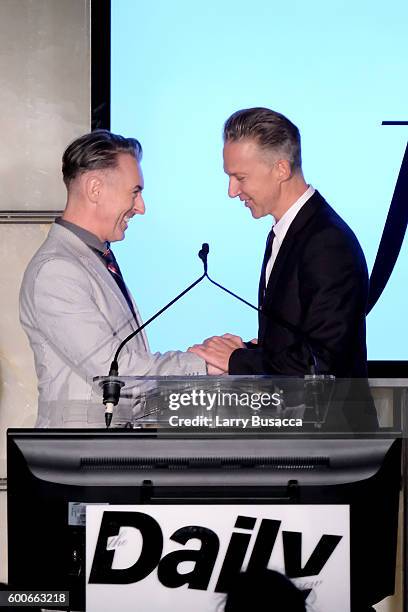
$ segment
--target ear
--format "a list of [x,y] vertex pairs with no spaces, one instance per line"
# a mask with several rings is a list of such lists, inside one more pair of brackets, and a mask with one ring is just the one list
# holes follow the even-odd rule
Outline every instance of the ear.
[[100,197],[103,186],[103,181],[102,177],[98,174],[91,172],[84,175],[84,186],[87,199],[96,204],[99,202]]
[[285,159],[280,159],[275,163],[278,179],[281,182],[287,181],[292,175],[291,167],[289,161]]

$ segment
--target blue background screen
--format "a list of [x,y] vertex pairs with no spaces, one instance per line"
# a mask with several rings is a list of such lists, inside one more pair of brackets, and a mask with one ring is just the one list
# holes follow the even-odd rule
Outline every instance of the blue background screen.
[[[408,120],[407,36],[408,4],[405,0],[391,0],[385,5],[377,0],[342,0],[280,3],[275,0],[170,1],[113,0],[112,5],[112,33],[111,130],[140,140],[144,150],[142,166],[145,182],[146,215],[133,217],[124,242],[115,244],[115,252],[144,319],[155,312],[202,273],[202,265],[196,254],[204,241],[210,243],[209,275],[256,305],[259,273],[266,239],[273,217],[255,220],[239,200],[227,198],[228,181],[222,166],[222,124],[237,109],[264,105],[287,115],[301,130],[304,176],[350,225],[360,240],[371,272],[408,137],[408,126],[381,126],[382,120]],[[257,313],[239,303],[205,281],[149,327],[148,334],[152,350],[183,349],[213,334],[235,333],[248,340],[257,335]],[[404,320],[408,307],[408,248],[405,240],[397,265],[382,297],[367,319],[369,359],[385,360],[408,359]]]

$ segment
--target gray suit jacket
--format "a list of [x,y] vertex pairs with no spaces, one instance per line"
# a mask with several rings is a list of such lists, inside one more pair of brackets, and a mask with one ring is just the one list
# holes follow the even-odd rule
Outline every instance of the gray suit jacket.
[[[53,224],[46,240],[31,260],[24,275],[20,293],[20,321],[28,336],[34,355],[39,391],[39,407],[36,427],[88,427],[103,426],[103,405],[91,407],[87,403],[92,394],[92,377],[107,375],[113,356],[121,341],[141,324],[136,304],[133,302],[138,321],[134,319],[127,303],[115,281],[96,254],[75,235],[61,225]],[[151,354],[145,333],[141,332],[125,346],[119,358],[119,371],[122,376],[198,375],[207,373],[204,361],[192,353],[173,351]]]

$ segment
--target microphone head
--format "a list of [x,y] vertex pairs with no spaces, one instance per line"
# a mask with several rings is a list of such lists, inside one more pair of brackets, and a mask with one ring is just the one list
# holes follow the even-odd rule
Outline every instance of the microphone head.
[[207,267],[208,269],[207,262],[207,258],[209,251],[209,247],[208,243],[203,243],[201,249],[198,254],[199,258],[202,260],[204,267],[204,275],[207,275]]
[[206,259],[208,255],[209,251],[209,247],[208,243],[203,243],[201,248],[198,254],[199,258],[204,262]]

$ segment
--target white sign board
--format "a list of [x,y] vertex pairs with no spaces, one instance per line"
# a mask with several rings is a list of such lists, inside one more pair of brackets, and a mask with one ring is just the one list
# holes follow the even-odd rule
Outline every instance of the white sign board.
[[349,505],[126,505],[110,506],[87,506],[86,525],[86,612],[159,612],[171,610],[194,612],[212,612],[221,608],[225,596],[225,585],[231,577],[248,568],[267,567],[289,575],[298,587],[311,590],[306,601],[315,612],[350,612],[350,566]]

